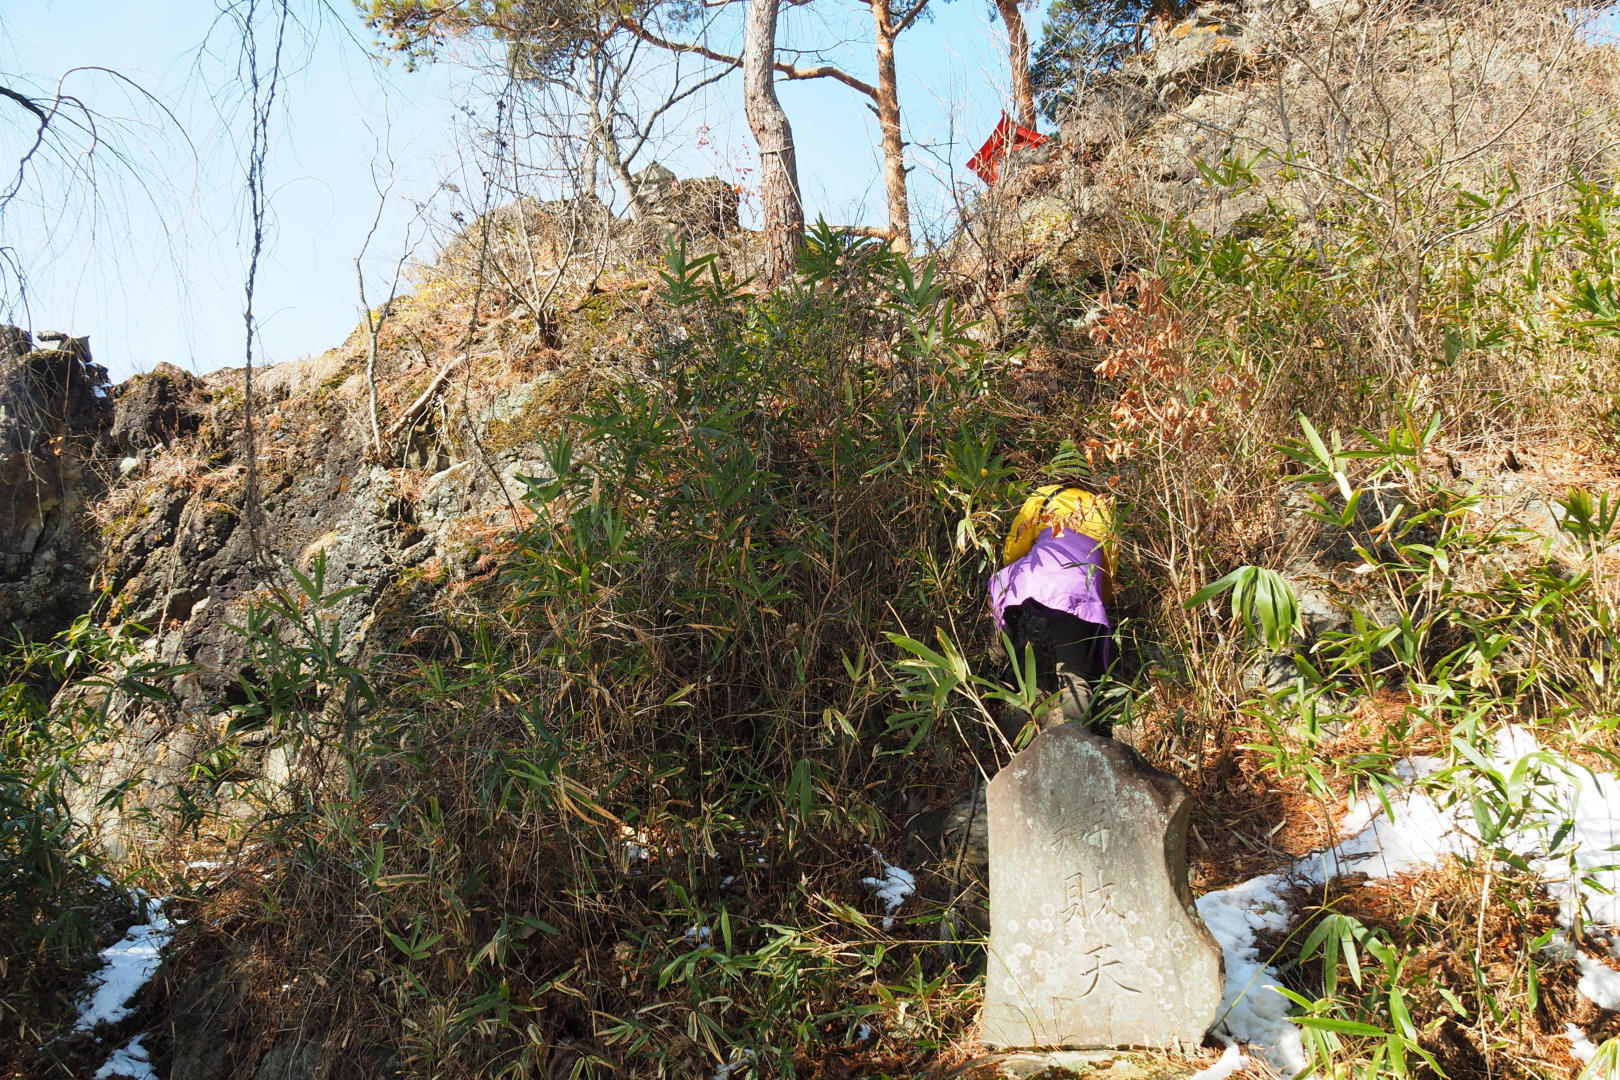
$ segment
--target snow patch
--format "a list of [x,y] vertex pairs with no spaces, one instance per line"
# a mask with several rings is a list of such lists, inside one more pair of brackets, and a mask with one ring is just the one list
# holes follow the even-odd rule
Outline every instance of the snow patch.
[[1615,849],[1620,843],[1620,781],[1611,773],[1596,774],[1581,766],[1564,763],[1564,775],[1558,777],[1542,792],[1548,829],[1555,828],[1566,818],[1574,824],[1569,841],[1575,845],[1573,876],[1567,862],[1556,864],[1544,858],[1536,868],[1548,882],[1549,893],[1560,901],[1562,923],[1573,926],[1578,909],[1584,906],[1586,921],[1603,926],[1620,926],[1620,871],[1612,868],[1620,859]]
[[[1277,976],[1260,955],[1259,936],[1286,931],[1293,913],[1285,897],[1292,888],[1322,884],[1343,874],[1360,873],[1377,880],[1440,864],[1448,855],[1469,855],[1479,850],[1467,804],[1445,810],[1426,793],[1413,792],[1383,801],[1367,798],[1352,809],[1341,830],[1348,836],[1329,850],[1301,858],[1289,867],[1198,898],[1197,909],[1223,949],[1227,982],[1215,1030],[1259,1050],[1275,1070],[1294,1076],[1306,1066],[1299,1029],[1287,1019],[1290,1003],[1279,991]],[[1546,756],[1537,793],[1542,820],[1519,835],[1519,851],[1547,882],[1550,894],[1558,900],[1566,929],[1581,915],[1592,925],[1620,926],[1620,779]],[[1566,940],[1562,945],[1574,954],[1581,972],[1579,991],[1606,1011],[1620,1011],[1620,972],[1575,950]],[[1492,766],[1506,773],[1542,749],[1527,730],[1511,725],[1495,736]],[[1438,759],[1417,757],[1398,762],[1394,770],[1404,781],[1414,782],[1442,767]],[[1567,839],[1574,851],[1557,861],[1543,850],[1543,842],[1567,820],[1574,825]],[[1572,1025],[1572,1046],[1591,1047],[1590,1040]]]
[[622,825],[620,829],[621,837],[620,845],[621,857],[632,874],[641,873],[634,868],[636,863],[648,862],[651,857],[651,841],[645,830],[638,831]]
[[173,935],[173,924],[162,914],[162,900],[142,898],[148,909],[148,922],[130,927],[122,940],[102,951],[100,956],[104,966],[92,975],[91,994],[81,1006],[76,1030],[91,1030],[101,1023],[117,1023],[133,1013],[128,1003],[150,979],[161,962],[161,950]]
[[881,927],[888,931],[896,923],[894,914],[916,890],[915,877],[911,872],[889,864],[879,851],[869,846],[868,850],[877,858],[882,868],[882,877],[866,877],[862,879],[862,884],[873,890],[873,897],[884,904],[886,913]]
[[[1438,863],[1447,855],[1467,853],[1469,838],[1461,831],[1456,814],[1443,811],[1427,794],[1415,793],[1390,799],[1387,814],[1383,802],[1369,797],[1356,804],[1343,825],[1349,836],[1328,850],[1303,857],[1287,869],[1200,897],[1195,905],[1222,948],[1227,978],[1217,1028],[1234,1040],[1258,1048],[1272,1067],[1287,1076],[1303,1071],[1307,1062],[1298,1028],[1287,1019],[1292,1004],[1280,991],[1281,984],[1260,954],[1258,940],[1263,933],[1286,933],[1293,913],[1285,895],[1295,887],[1321,884],[1343,874],[1362,873],[1373,879],[1386,878]],[[1432,759],[1414,759],[1402,763],[1401,775],[1414,780],[1438,767]]]
[[1592,1043],[1584,1030],[1572,1023],[1566,1023],[1565,1032],[1571,1044],[1570,1051],[1571,1055],[1584,1064],[1589,1063],[1597,1053],[1599,1047]]
[[143,1034],[132,1039],[128,1044],[116,1050],[100,1068],[93,1074],[94,1080],[111,1080],[116,1077],[125,1080],[158,1080],[157,1075],[151,1064],[149,1053],[142,1044]]
[[1292,1003],[1280,992],[1281,984],[1259,954],[1258,937],[1263,932],[1285,933],[1292,912],[1283,895],[1290,883],[1282,873],[1255,878],[1226,890],[1206,894],[1196,901],[1197,910],[1222,947],[1226,983],[1215,1029],[1226,1033],[1232,1040],[1259,1048],[1269,1064],[1288,1077],[1300,1072],[1307,1064],[1299,1029],[1286,1019]]
[[1580,993],[1606,1011],[1620,1011],[1620,973],[1583,954],[1577,957],[1577,963],[1582,976],[1577,987]]
[[1187,1080],[1225,1080],[1244,1068],[1248,1063],[1248,1059],[1244,1056],[1236,1043],[1229,1043],[1219,1060],[1209,1067],[1190,1076]]
[[[1515,847],[1547,885],[1548,894],[1560,903],[1559,923],[1568,931],[1583,920],[1589,927],[1620,928],[1620,809],[1620,781],[1613,773],[1597,773],[1587,767],[1544,753],[1527,730],[1509,726],[1498,736],[1496,756],[1505,771],[1533,755],[1541,755],[1540,784],[1533,788],[1541,819],[1516,837]],[[1605,1011],[1620,1011],[1620,974],[1565,940],[1555,944],[1574,956],[1582,976],[1576,989]],[[1570,831],[1560,852],[1547,851],[1556,832],[1567,825]]]
[[1387,816],[1380,801],[1364,798],[1346,819],[1342,829],[1353,834],[1326,852],[1304,857],[1293,865],[1292,876],[1308,884],[1319,884],[1351,873],[1363,873],[1374,879],[1384,879],[1441,863],[1447,855],[1465,855],[1473,849],[1472,839],[1459,828],[1457,813],[1442,810],[1427,794],[1419,793],[1391,799]]

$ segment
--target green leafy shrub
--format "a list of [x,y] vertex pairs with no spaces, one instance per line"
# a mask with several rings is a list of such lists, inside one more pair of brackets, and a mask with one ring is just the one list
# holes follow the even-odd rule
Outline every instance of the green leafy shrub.
[[957,707],[953,724],[919,729],[886,674],[892,633],[942,631],[986,645],[975,611],[1003,508],[1014,504],[1013,468],[998,454],[997,361],[983,352],[932,265],[910,265],[880,245],[821,229],[812,235],[799,278],[787,289],[756,296],[721,275],[716,259],[670,251],[653,320],[660,331],[643,364],[602,373],[566,431],[544,443],[548,474],[526,480],[533,524],[512,536],[500,571],[401,651],[363,669],[344,659],[323,615],[336,600],[320,568],[254,607],[239,629],[251,651],[226,747],[250,740],[301,754],[296,783],[221,771],[201,787],[261,806],[256,833],[282,869],[252,895],[264,986],[293,985],[278,957],[344,956],[301,1007],[343,1017],[350,1040],[396,1046],[414,1068],[449,1075],[606,1075],[633,1066],[684,1074],[738,1061],[741,1075],[793,1075],[846,1044],[862,1022],[895,1031],[883,1052],[898,1062],[948,1043],[970,1018],[975,984],[933,946],[954,903],[948,890],[906,909],[893,931],[881,928],[860,877],[912,789],[923,805],[951,793],[997,745],[983,717]]
[[86,752],[110,730],[105,706],[113,691],[148,701],[166,699],[166,684],[180,669],[139,660],[134,647],[142,629],[132,626],[109,632],[85,615],[52,642],[16,644],[0,662],[5,682],[0,687],[0,979],[7,987],[8,1008],[0,1012],[0,1068],[29,1064],[70,1010],[74,996],[113,918],[128,910],[128,897],[104,876],[105,866],[70,809],[69,795]]

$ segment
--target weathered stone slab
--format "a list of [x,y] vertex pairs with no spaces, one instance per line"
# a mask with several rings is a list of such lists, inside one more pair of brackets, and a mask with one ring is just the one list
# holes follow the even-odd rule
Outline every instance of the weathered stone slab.
[[989,1047],[1197,1046],[1215,1020],[1223,985],[1220,948],[1193,909],[1185,862],[1187,794],[1179,780],[1152,768],[1128,747],[1069,723],[1045,731],[992,780],[988,793],[991,933],[981,1039]]

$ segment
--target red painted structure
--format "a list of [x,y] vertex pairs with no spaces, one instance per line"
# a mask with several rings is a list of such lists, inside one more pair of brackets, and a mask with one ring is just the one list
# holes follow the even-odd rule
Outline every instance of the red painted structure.
[[1003,112],[1000,122],[976,155],[968,163],[968,168],[974,172],[987,184],[994,184],[998,178],[1000,162],[1011,152],[1029,147],[1039,146],[1049,141],[1047,136],[1016,123]]

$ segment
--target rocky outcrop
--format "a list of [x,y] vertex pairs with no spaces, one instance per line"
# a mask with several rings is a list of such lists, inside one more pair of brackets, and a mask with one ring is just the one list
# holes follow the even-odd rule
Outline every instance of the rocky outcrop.
[[[163,840],[145,815],[160,793],[173,790],[234,731],[232,709],[243,701],[239,678],[258,674],[240,629],[270,589],[296,587],[292,571],[310,575],[320,561],[328,593],[345,592],[323,612],[323,632],[334,635],[344,660],[355,663],[398,639],[403,613],[438,600],[444,588],[493,569],[488,553],[521,518],[523,475],[545,475],[532,422],[553,372],[516,376],[491,356],[468,371],[470,389],[451,395],[445,414],[466,412],[460,421],[432,420],[400,436],[394,461],[380,460],[371,446],[362,352],[343,348],[327,356],[263,371],[266,395],[258,399],[256,496],[250,487],[243,454],[241,372],[229,370],[194,379],[156,372],[122,388],[105,443],[125,472],[93,509],[103,524],[101,582],[110,592],[117,617],[151,630],[138,659],[191,669],[174,683],[175,705],[156,709],[121,709],[121,735],[96,747],[71,798],[77,815],[93,824],[104,850],[119,858]],[[289,752],[255,735],[243,745],[232,783],[266,785],[254,798],[271,798],[291,767]],[[395,408],[428,378],[421,367],[399,374],[387,389]],[[104,806],[103,793],[132,782],[128,798]],[[525,428],[522,437],[495,438],[504,426]]]
[[681,180],[671,171],[656,161],[634,176],[637,197],[648,217],[689,238],[695,236],[720,239],[739,229],[739,196],[736,187],[716,177]]
[[103,486],[94,469],[98,441],[112,414],[106,371],[90,361],[88,347],[33,349],[30,335],[18,327],[0,327],[0,625],[28,637],[46,637],[60,629],[90,605],[90,581],[99,553],[97,540],[82,511]]
[[[548,475],[541,443],[558,404],[559,367],[567,367],[576,384],[615,359],[644,325],[635,315],[640,290],[565,296],[555,338],[578,352],[568,360],[512,317],[490,317],[463,344],[449,303],[429,289],[434,305],[412,298],[397,303],[379,362],[378,389],[385,430],[430,388],[429,401],[377,450],[372,433],[365,347],[360,337],[316,358],[254,371],[254,475],[249,476],[244,374],[232,368],[197,377],[165,365],[100,395],[100,420],[86,452],[110,481],[90,497],[78,495],[89,553],[72,579],[81,593],[91,576],[109,594],[108,617],[150,630],[133,661],[187,669],[172,685],[176,701],[157,707],[96,689],[85,698],[119,716],[119,736],[95,745],[70,796],[76,815],[91,823],[103,849],[118,859],[165,841],[150,812],[192,777],[194,766],[241,733],[234,710],[243,703],[242,679],[260,675],[241,629],[273,589],[298,590],[294,574],[324,573],[325,590],[342,596],[322,609],[322,632],[333,636],[344,662],[362,663],[409,632],[401,627],[418,613],[436,624],[435,606],[449,590],[494,572],[515,527],[527,519],[524,477]],[[243,737],[222,812],[228,815],[249,784],[261,806],[290,775],[291,755],[266,733]],[[432,335],[443,351],[424,356],[420,344]],[[101,797],[115,788],[125,794],[110,803]]]
[[[1245,235],[1287,216],[1303,221],[1308,232],[1330,229],[1365,205],[1365,161],[1430,175],[1436,190],[1488,190],[1509,172],[1521,190],[1556,191],[1573,163],[1577,172],[1592,176],[1613,164],[1613,54],[1578,42],[1572,25],[1549,26],[1539,13],[1502,8],[1485,17],[1462,20],[1438,5],[1350,0],[1225,0],[1204,4],[1160,34],[1155,48],[1073,88],[1059,111],[1057,137],[1037,154],[1014,154],[995,185],[971,208],[949,252],[955,269],[993,294],[1019,293],[1041,274],[1086,278],[1118,269],[1157,222],[1184,221],[1210,236]],[[1432,147],[1453,147],[1439,164],[1423,155]]]
[[[619,217],[594,196],[564,201],[519,200],[468,224],[411,293],[388,302],[371,386],[366,333],[309,360],[255,369],[250,411],[244,371],[228,369],[198,376],[164,363],[115,387],[90,360],[86,341],[60,334],[43,350],[20,328],[0,328],[0,618],[34,640],[49,638],[105,594],[98,619],[141,628],[139,653],[122,661],[185,673],[169,681],[175,700],[158,706],[106,687],[67,686],[60,693],[116,716],[119,734],[91,747],[69,801],[115,859],[164,842],[158,811],[207,756],[241,732],[232,724],[247,680],[258,674],[241,629],[269,594],[322,567],[326,591],[342,593],[321,615],[345,662],[362,662],[409,632],[401,627],[470,581],[493,576],[515,527],[530,519],[524,478],[549,474],[542,444],[584,387],[634,360],[653,327],[641,315],[642,298],[665,242],[684,237],[693,256],[713,251],[745,277],[751,248],[737,221],[737,192],[715,178],[679,180],[658,171],[642,175],[648,221]],[[270,741],[247,740],[231,775],[233,784],[275,784],[288,776],[290,760]],[[514,300],[510,283],[522,282],[530,298]],[[225,814],[240,793],[224,792]]]
[[1225,83],[1254,68],[1266,58],[1270,19],[1276,14],[1254,3],[1216,3],[1201,4],[1189,17],[1172,26],[1149,54],[1135,60],[1127,74],[1158,102],[1173,104],[1188,100],[1205,89]]
[[166,363],[159,363],[150,372],[138,375],[116,388],[114,395],[114,415],[107,436],[111,449],[126,455],[133,455],[162,446],[175,439],[193,434],[199,427],[207,396],[203,383],[190,373]]
[[10,360],[18,358],[32,351],[33,347],[31,335],[21,328],[11,325],[0,325],[0,359]]
[[620,218],[595,195],[560,200],[518,199],[473,222],[444,251],[440,263],[500,268],[513,280],[528,280],[539,274],[547,284],[554,278],[563,291],[600,278],[605,273],[635,273],[674,239],[686,242],[695,254],[730,246],[732,256],[741,254],[736,244],[726,245],[739,234],[739,195],[734,186],[716,177],[682,179],[655,161],[632,178],[640,219]]
[[[164,447],[197,431],[207,394],[197,377],[165,363],[114,388],[104,368],[92,361],[87,339],[54,332],[38,335],[49,348],[33,348],[33,337],[19,327],[0,326],[0,620],[29,639],[49,638],[90,606],[105,579],[96,572],[103,562],[105,538],[94,515],[108,491],[108,478],[128,473]],[[165,505],[145,522],[146,533],[161,532],[174,524]],[[153,619],[173,612],[142,612]]]

